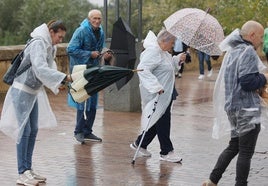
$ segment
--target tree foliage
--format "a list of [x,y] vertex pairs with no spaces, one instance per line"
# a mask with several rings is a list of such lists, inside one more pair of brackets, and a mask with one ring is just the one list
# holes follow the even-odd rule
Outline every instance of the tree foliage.
[[[66,41],[67,43],[72,35],[72,34],[75,29],[83,19],[87,17],[88,11],[94,7],[85,0],[45,0],[47,1],[41,0],[1,0],[0,23],[0,45],[19,44],[23,44],[30,37],[29,35],[34,28],[53,19],[60,19],[65,22],[67,28]],[[8,20],[6,14],[11,15]]]
[[[23,44],[29,37],[29,35],[33,28],[52,19],[60,19],[65,22],[67,29],[67,33],[64,42],[68,42],[70,39],[74,31],[79,25],[83,19],[87,17],[88,11],[93,8],[98,8],[103,10],[103,7],[95,7],[86,0],[17,0],[0,0],[0,45]],[[268,0],[206,0],[202,1],[198,0],[186,0],[182,1],[174,0],[154,0],[156,1],[143,0],[142,15],[142,37],[144,38],[150,29],[156,33],[164,26],[163,21],[174,12],[180,9],[189,7],[198,8],[204,10],[210,8],[210,14],[214,16],[220,22],[226,35],[236,28],[240,28],[245,21],[250,20],[257,20],[265,26],[267,21],[266,14],[268,11]],[[131,3],[131,28],[133,33],[137,38],[138,34],[138,4],[139,0],[119,0],[119,15],[123,20],[127,21],[127,6],[130,1]],[[116,20],[116,0],[110,0],[108,6],[107,37],[111,37],[113,24]]]

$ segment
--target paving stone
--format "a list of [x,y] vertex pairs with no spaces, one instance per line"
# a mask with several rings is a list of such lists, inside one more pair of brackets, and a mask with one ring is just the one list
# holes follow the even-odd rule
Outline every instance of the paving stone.
[[[140,130],[140,117],[141,113],[119,112],[107,111],[103,110],[103,104],[102,93],[100,93],[100,103],[93,129],[94,133],[103,139],[102,143],[87,142],[86,144],[82,145],[74,140],[73,135],[76,111],[72,108],[68,107],[66,103],[66,91],[56,96],[49,92],[49,98],[58,121],[58,126],[50,129],[40,129],[38,134],[36,146],[33,158],[33,168],[41,174],[47,177],[47,182],[40,186],[89,186],[94,185],[107,186],[138,186],[142,185],[147,186],[157,185],[164,186],[199,186],[209,175],[219,154],[227,144],[228,140],[228,136],[217,140],[211,139],[212,123],[213,119],[212,110],[212,96],[217,70],[214,70],[215,73],[211,79],[206,79],[203,81],[197,81],[198,72],[184,72],[182,78],[176,80],[176,85],[180,95],[173,105],[172,118],[172,125],[171,136],[175,150],[183,159],[182,164],[168,163],[159,160],[159,144],[156,137],[147,149],[152,153],[152,158],[147,158],[137,157],[134,167],[131,163],[135,152],[129,146],[137,136]],[[268,149],[267,144],[268,136],[267,129],[261,132],[256,148],[256,152],[253,157],[251,169],[249,177],[249,186],[266,186],[268,182]],[[0,132],[0,185],[14,185],[17,178],[17,168],[15,144],[12,140]],[[227,186],[234,185],[235,175],[235,158],[224,174],[218,186]]]

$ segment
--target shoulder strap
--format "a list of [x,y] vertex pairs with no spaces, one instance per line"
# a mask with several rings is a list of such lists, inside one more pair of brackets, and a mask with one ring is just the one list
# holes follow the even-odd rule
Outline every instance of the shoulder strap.
[[[19,71],[16,73],[16,77],[17,77],[27,70],[27,69],[31,67],[31,62],[28,64]],[[22,51],[23,53],[25,49],[35,40],[41,39],[39,38],[34,38],[30,40],[26,43],[26,45]]]

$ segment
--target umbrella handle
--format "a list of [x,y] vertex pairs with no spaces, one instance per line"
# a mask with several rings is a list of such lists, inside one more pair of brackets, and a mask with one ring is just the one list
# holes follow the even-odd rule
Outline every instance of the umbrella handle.
[[144,69],[136,69],[132,70],[132,72],[144,71],[142,70]]
[[75,90],[70,84],[68,87],[69,89],[75,91],[73,92],[77,92],[76,88]]

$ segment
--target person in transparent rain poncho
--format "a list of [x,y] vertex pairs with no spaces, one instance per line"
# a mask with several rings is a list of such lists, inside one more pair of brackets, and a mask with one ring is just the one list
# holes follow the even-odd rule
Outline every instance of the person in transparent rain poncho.
[[32,164],[32,159],[38,128],[49,127],[56,126],[56,119],[49,104],[49,103],[44,86],[50,89],[53,93],[57,94],[66,81],[71,81],[71,77],[57,70],[56,64],[54,60],[56,53],[56,44],[61,43],[66,33],[66,28],[60,20],[56,21],[54,20],[45,25],[45,23],[35,28],[31,34],[32,40],[28,47],[24,51],[24,56],[20,68],[28,64],[32,65],[28,69],[14,79],[12,86],[8,90],[4,103],[1,115],[0,126],[1,131],[16,141],[17,161],[19,177],[16,182],[17,183],[23,185],[38,185],[39,182],[45,182],[46,178],[33,171]]
[[265,67],[258,56],[256,51],[258,47],[262,45],[263,41],[264,28],[261,24],[255,21],[248,21],[242,26],[241,30],[237,29],[233,31],[230,35],[226,37],[220,45],[221,50],[226,52],[221,67],[220,71],[215,84],[213,99],[215,118],[212,138],[218,138],[228,133],[230,134],[230,139],[229,144],[225,150],[219,156],[215,166],[210,175],[209,180],[203,183],[203,186],[213,186],[217,185],[222,176],[232,159],[238,155],[236,165],[236,186],[246,186],[250,168],[251,161],[255,148],[257,140],[261,127],[261,123],[267,122],[267,116],[263,113],[262,100],[259,95],[259,90],[266,84],[268,77]]
[[[170,53],[175,42],[175,37],[165,30],[161,30],[157,36],[150,30],[144,41],[143,45],[145,49],[141,54],[140,58],[140,62],[137,69],[142,69],[144,70],[138,73],[140,84],[139,84],[141,96],[142,110],[141,122],[142,134],[137,137],[137,139],[129,146],[136,151],[141,140],[144,131],[146,131],[144,138],[142,141],[139,151],[139,155],[150,158],[151,154],[147,149],[147,147],[157,134],[160,145],[160,160],[175,162],[180,162],[182,159],[174,152],[173,145],[170,139],[171,111],[172,102],[175,98],[174,93],[175,73],[174,69],[176,64],[180,61],[184,61],[186,58],[186,54],[182,53],[176,56],[172,56]],[[152,113],[154,107],[156,108],[153,114]],[[155,104],[156,100],[158,104]]]

